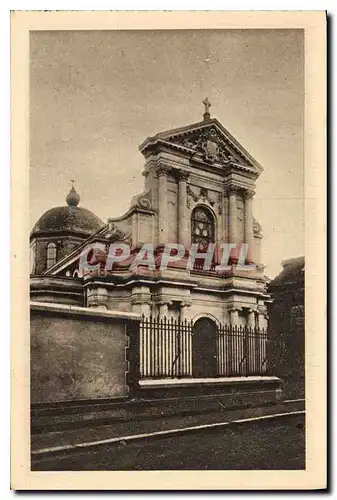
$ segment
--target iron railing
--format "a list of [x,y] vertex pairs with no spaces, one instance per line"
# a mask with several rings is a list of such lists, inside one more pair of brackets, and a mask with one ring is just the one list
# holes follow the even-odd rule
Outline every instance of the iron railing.
[[[196,343],[194,339],[193,321],[162,317],[143,317],[140,327],[139,355],[140,373],[140,378],[189,377],[195,376],[195,366],[198,362],[198,355]],[[215,342],[214,349],[216,360],[216,376],[236,376],[265,375],[267,371],[267,330],[258,327],[252,328],[246,326],[218,325],[216,327],[216,334],[213,340],[209,338],[205,342]],[[200,377],[200,365],[197,372]]]

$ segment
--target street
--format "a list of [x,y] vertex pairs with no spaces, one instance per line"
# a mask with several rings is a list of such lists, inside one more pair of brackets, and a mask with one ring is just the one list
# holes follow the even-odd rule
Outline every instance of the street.
[[62,456],[50,457],[35,461],[32,465],[32,470],[197,470],[256,470],[260,469],[273,470],[292,470],[305,468],[305,440],[304,415],[298,415],[271,421],[262,421],[253,423],[237,425],[223,429],[204,431],[199,434],[187,434],[168,438],[164,437],[153,440],[141,440],[136,442],[113,445],[103,445],[99,447],[89,448],[84,451],[69,452]]

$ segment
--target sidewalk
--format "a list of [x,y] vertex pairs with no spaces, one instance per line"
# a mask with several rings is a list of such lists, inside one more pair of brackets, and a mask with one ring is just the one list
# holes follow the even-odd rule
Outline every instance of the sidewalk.
[[42,450],[46,452],[51,448],[66,446],[74,446],[79,444],[129,436],[137,434],[143,434],[176,429],[182,429],[186,427],[224,422],[231,422],[236,420],[304,410],[305,406],[304,400],[297,399],[292,401],[255,408],[249,408],[233,410],[226,409],[211,413],[206,413],[197,415],[164,417],[161,419],[141,421],[130,421],[92,427],[80,427],[80,428],[40,434],[33,434],[31,437],[31,445],[32,455],[38,457]]

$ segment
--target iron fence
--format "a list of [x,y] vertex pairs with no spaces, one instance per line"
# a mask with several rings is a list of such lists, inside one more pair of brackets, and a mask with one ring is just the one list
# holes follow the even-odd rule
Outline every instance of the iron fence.
[[[161,317],[143,317],[140,327],[139,358],[141,378],[184,377],[195,377],[195,365],[198,361],[199,353],[195,351],[200,347],[200,342],[194,342],[195,333],[192,321]],[[268,340],[267,330],[258,327],[252,328],[245,326],[226,325],[216,325],[216,331],[213,339],[207,337],[205,342],[214,342],[214,349],[216,360],[216,376],[237,376],[260,375],[267,374],[267,344]],[[200,375],[200,365],[197,371]]]

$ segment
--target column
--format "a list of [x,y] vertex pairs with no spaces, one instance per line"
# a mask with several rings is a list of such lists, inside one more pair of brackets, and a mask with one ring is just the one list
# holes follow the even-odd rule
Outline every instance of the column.
[[192,337],[191,324],[187,321],[188,317],[188,308],[192,303],[183,301],[180,305],[180,320],[181,324],[180,341],[181,356],[179,361],[180,365],[180,375],[192,375]]
[[167,326],[160,329],[160,333],[161,343],[160,352],[161,350],[160,356],[162,367],[162,373],[166,376],[172,376],[172,365],[174,357],[175,347],[174,343],[174,339],[172,335],[170,335],[170,330],[168,327],[168,322],[164,322],[165,316],[168,321],[168,302],[163,302],[163,301],[159,303],[159,319],[162,323],[161,324]]
[[159,226],[159,237],[158,235],[159,244],[163,244],[167,243],[168,237],[168,219],[167,194],[167,177],[169,173],[170,169],[165,166],[160,166],[158,169],[158,177],[159,181],[158,192],[158,204]]
[[247,324],[248,328],[253,330],[252,332],[250,331],[246,332],[247,337],[246,338],[246,347],[247,363],[248,373],[253,374],[258,372],[258,357],[260,350],[260,345],[259,340],[256,336],[256,331],[254,330],[255,326],[255,317],[256,311],[253,309],[249,309],[248,313]]
[[151,303],[149,302],[145,302],[141,304],[141,309],[142,315],[143,313],[145,317],[150,317],[151,315]]
[[273,357],[271,346],[268,347],[267,340],[266,332],[268,324],[268,315],[260,311],[258,314],[259,329],[260,351],[260,369],[263,373],[267,370],[268,364],[268,357]]
[[233,308],[229,310],[230,316],[230,324],[233,326],[238,325],[239,313],[238,315],[239,311],[237,308]]
[[189,319],[188,308],[191,307],[192,303],[192,302],[191,298],[187,298],[181,302],[180,305],[180,317],[181,321],[184,321],[186,318],[187,320]]
[[247,326],[250,328],[254,328],[255,326],[255,310],[251,309],[249,309],[247,321]]
[[247,190],[244,195],[245,199],[245,208],[244,221],[245,241],[248,245],[247,254],[247,262],[251,264],[254,260],[253,252],[254,244],[253,221],[252,204],[254,193],[253,191]]
[[236,189],[232,188],[230,188],[229,193],[228,209],[229,215],[229,222],[228,235],[229,243],[237,243],[237,210],[236,193]]
[[183,171],[179,171],[178,176],[178,218],[179,238],[179,243],[185,246],[185,248],[189,246],[189,236],[190,232],[188,228],[187,205],[187,182],[189,175],[188,173]]
[[265,313],[263,313],[259,312],[258,317],[258,324],[259,328],[266,329],[268,324],[268,315]]
[[187,308],[186,304],[182,302],[180,306],[180,318],[181,322],[185,321],[186,317],[186,306]]
[[[240,373],[240,352],[243,350],[241,345],[242,339],[238,336],[238,332],[231,330],[228,341],[228,345],[227,347],[231,353],[231,358],[230,365],[232,369],[232,374],[236,375]],[[233,327],[238,326],[239,320],[239,309],[234,307],[229,310],[230,318],[230,325]]]
[[132,289],[131,300],[132,312],[143,314],[146,318],[151,316],[151,293],[149,288],[144,286],[140,287],[135,287]]
[[164,318],[166,316],[167,319],[168,315],[168,303],[161,302],[159,305],[159,314],[161,318]]
[[229,203],[228,194],[226,190],[224,193],[223,200],[224,210],[223,208],[224,228],[224,233],[223,237],[225,243],[228,243],[229,233]]

